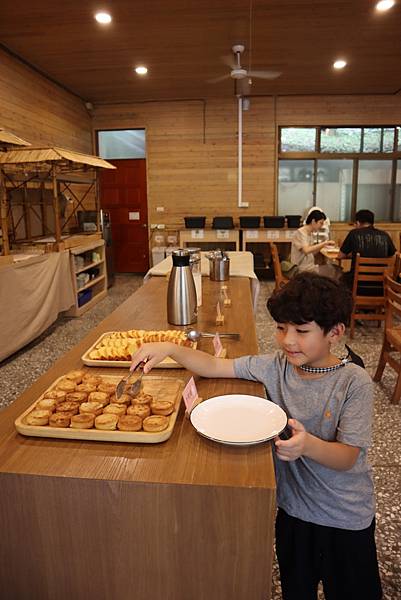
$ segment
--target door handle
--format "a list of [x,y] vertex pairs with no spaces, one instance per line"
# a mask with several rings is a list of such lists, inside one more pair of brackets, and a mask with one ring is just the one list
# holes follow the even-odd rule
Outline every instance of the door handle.
[[146,228],[147,227],[147,223],[143,223],[145,224],[142,224],[142,227]]

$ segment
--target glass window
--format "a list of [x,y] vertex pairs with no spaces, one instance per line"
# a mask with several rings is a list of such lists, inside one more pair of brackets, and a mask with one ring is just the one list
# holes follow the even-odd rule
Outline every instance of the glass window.
[[376,221],[391,221],[391,184],[392,160],[360,160],[358,172],[357,205],[356,210],[368,209],[374,212]]
[[353,169],[353,161],[348,159],[340,160],[317,160],[317,167],[316,205],[320,207],[326,215],[332,221],[349,221],[351,217],[352,189]]
[[105,159],[121,159],[146,158],[146,150],[145,129],[132,129],[128,130],[98,131],[98,136],[99,156]]
[[327,127],[321,129],[321,152],[332,152],[341,153],[352,152],[356,153],[361,151],[361,128],[353,128],[349,127],[345,128],[333,128]]
[[383,152],[393,152],[394,150],[394,141],[395,135],[394,128],[383,128]]
[[313,152],[316,150],[316,128],[294,128],[290,127],[281,129],[281,152],[304,152],[308,151]]
[[397,163],[396,179],[395,192],[395,198],[393,216],[393,221],[401,221],[401,162],[400,159]]
[[279,160],[278,213],[280,215],[294,214],[304,215],[305,210],[313,205],[313,190],[314,160]]
[[363,152],[372,152],[372,153],[381,151],[381,138],[382,128],[364,128]]

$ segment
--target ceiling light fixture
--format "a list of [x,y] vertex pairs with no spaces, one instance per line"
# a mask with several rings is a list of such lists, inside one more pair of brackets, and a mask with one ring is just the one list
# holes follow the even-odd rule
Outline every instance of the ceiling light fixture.
[[376,10],[382,12],[386,11],[390,9],[394,6],[395,2],[395,0],[380,0],[376,5]]
[[346,61],[342,59],[338,59],[333,63],[333,67],[338,70],[341,69],[343,69],[347,64],[347,62]]
[[139,75],[146,75],[148,71],[147,67],[143,66],[139,66],[135,68],[135,72]]
[[111,23],[112,19],[111,15],[109,13],[105,12],[99,12],[95,14],[95,18],[98,23],[103,24],[107,24]]

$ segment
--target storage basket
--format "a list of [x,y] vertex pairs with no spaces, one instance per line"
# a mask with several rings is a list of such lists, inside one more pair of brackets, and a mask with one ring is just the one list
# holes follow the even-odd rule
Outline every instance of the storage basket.
[[226,229],[232,229],[234,228],[233,217],[229,216],[224,216],[226,217],[214,217],[213,220],[212,228],[215,229],[225,230]]
[[239,220],[240,222],[240,227],[243,228],[259,228],[260,226],[260,216],[240,216]]
[[269,229],[272,228],[283,228],[285,224],[285,218],[282,216],[264,216],[263,219],[264,223],[264,227]]
[[90,288],[78,293],[78,306],[81,307],[92,299],[92,289]]
[[290,228],[298,228],[301,226],[301,222],[302,216],[300,215],[286,215],[287,223],[287,227]]
[[194,216],[190,217],[184,217],[185,225],[186,229],[203,229],[205,228],[206,218],[205,216]]

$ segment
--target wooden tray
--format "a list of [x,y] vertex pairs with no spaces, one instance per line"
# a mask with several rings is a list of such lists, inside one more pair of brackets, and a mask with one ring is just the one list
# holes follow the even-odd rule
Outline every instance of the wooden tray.
[[[42,399],[45,393],[53,389],[64,376],[60,377],[26,410],[15,420],[15,426],[18,432],[27,436],[61,438],[94,441],[105,441],[147,443],[159,443],[167,440],[171,436],[177,417],[181,401],[184,381],[180,379],[158,376],[146,375],[141,382],[145,393],[151,393],[156,399],[175,400],[175,410],[169,417],[170,421],[167,429],[154,433],[142,431],[134,432],[127,432],[116,430],[110,431],[91,429],[83,429],[61,428],[46,426],[37,426],[27,425],[23,419],[34,409],[37,402]],[[116,383],[122,378],[118,376],[101,375],[103,381],[110,383]]]
[[[129,367],[132,363],[129,361],[98,360],[89,358],[90,352],[96,349],[96,347],[101,341],[105,336],[109,335],[114,332],[106,332],[101,335],[87,351],[82,355],[81,359],[85,365],[89,366],[100,367]],[[157,365],[152,368],[183,368],[182,366],[171,358],[167,356],[167,358]],[[198,343],[193,341],[192,348],[196,349]]]

